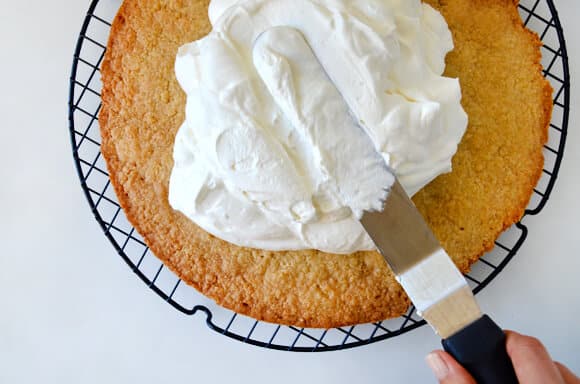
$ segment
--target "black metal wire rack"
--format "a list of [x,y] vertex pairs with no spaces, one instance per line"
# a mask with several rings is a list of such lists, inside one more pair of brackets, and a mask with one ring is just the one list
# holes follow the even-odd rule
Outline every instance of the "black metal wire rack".
[[[328,351],[355,347],[391,338],[424,325],[412,307],[406,315],[396,319],[369,324],[324,330],[281,326],[257,321],[222,308],[184,284],[150,252],[143,240],[127,220],[114,194],[100,149],[100,138],[98,115],[101,105],[100,94],[101,86],[99,69],[105,52],[111,22],[121,2],[92,0],[81,30],[75,52],[70,81],[69,110],[69,125],[73,154],[82,188],[97,221],[112,244],[122,258],[143,282],[169,304],[186,315],[205,314],[207,324],[212,330],[242,342],[273,349],[293,351]],[[570,96],[569,67],[563,32],[553,0],[521,0],[519,7],[520,14],[527,27],[537,32],[544,43],[542,48],[544,73],[554,87],[554,110],[549,132],[549,140],[545,147],[545,166],[525,216],[537,215],[547,202],[555,183],[563,156],[569,116]],[[514,225],[497,240],[495,249],[481,258],[466,277],[475,293],[487,286],[501,271],[517,252],[527,236],[527,227],[520,222]]]

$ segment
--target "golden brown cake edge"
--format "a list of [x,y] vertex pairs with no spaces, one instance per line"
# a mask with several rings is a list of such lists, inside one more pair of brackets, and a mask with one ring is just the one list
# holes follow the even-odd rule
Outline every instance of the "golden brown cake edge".
[[[129,34],[130,38],[120,32],[129,16],[139,5],[132,1],[126,1],[122,6],[112,28],[109,50],[113,54],[108,54],[103,64],[103,108],[100,114],[103,139],[102,149],[111,177],[111,182],[122,206],[129,220],[142,235],[153,252],[172,270],[188,283],[226,307],[261,320],[305,326],[325,328],[361,322],[377,321],[389,317],[395,317],[405,312],[409,302],[394,280],[390,272],[381,271],[381,258],[369,252],[344,257],[356,267],[366,266],[370,270],[374,270],[378,277],[365,280],[369,285],[384,278],[390,286],[384,299],[390,298],[388,303],[365,306],[355,292],[351,292],[352,301],[345,297],[323,311],[301,304],[294,304],[299,295],[294,294],[289,302],[277,302],[273,300],[261,304],[259,297],[252,301],[252,296],[261,293],[259,289],[240,290],[241,295],[232,294],[226,289],[227,284],[217,284],[220,289],[212,289],[212,283],[225,277],[219,277],[214,273],[208,273],[209,279],[203,277],[198,273],[188,273],[181,260],[173,254],[174,246],[167,247],[166,240],[173,240],[176,234],[164,225],[165,235],[161,236],[155,234],[155,226],[142,222],[143,216],[131,201],[130,192],[135,188],[157,188],[140,179],[135,170],[129,171],[121,170],[128,165],[120,161],[109,124],[112,113],[119,113],[125,106],[119,106],[114,92],[126,92],[128,87],[123,88],[123,81],[119,76],[122,57],[115,56],[116,49],[121,48],[122,56],[134,37]],[[236,248],[206,234],[212,245],[198,248],[198,250],[219,258],[223,252],[238,255]],[[299,256],[296,252],[278,253],[278,259],[287,255],[293,260],[303,261],[310,256],[319,261],[327,257],[337,263],[336,255],[324,255],[319,252],[311,251]],[[528,202],[518,205],[507,217],[499,233],[520,218]],[[545,143],[551,107],[551,90],[548,85],[545,89],[548,102],[544,107],[546,132],[543,141]],[[272,252],[262,252],[254,250],[240,250],[243,259],[252,260],[251,254],[259,253],[263,257],[276,259]],[[470,258],[466,264],[460,264],[463,270],[484,252],[494,246],[492,242],[485,245],[479,254]],[[531,191],[542,173],[541,166],[530,179],[529,187]],[[170,222],[178,222],[190,227],[180,214],[174,213],[175,217],[171,217]],[[190,259],[194,268],[199,267],[215,266],[217,263],[206,262],[198,264]],[[343,311],[345,301],[356,302],[358,298],[359,303]],[[343,276],[349,277],[348,271],[338,268]],[[141,197],[159,197],[154,192]],[[537,35],[528,32],[535,40],[539,43]],[[348,296],[349,292],[340,292],[342,296]],[[186,232],[196,232],[190,228]],[[160,191],[162,195],[167,191]]]

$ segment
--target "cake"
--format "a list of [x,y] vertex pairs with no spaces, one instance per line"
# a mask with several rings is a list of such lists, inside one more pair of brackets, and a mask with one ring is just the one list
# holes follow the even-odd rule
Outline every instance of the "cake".
[[[153,0],[145,2],[125,0],[114,21],[102,69],[102,107],[99,118],[102,138],[102,150],[119,201],[129,219],[156,256],[185,282],[223,306],[242,314],[273,323],[322,328],[377,321],[401,315],[408,309],[410,302],[379,254],[371,250],[341,256],[312,250],[292,251],[269,251],[235,246],[204,231],[168,204],[168,187],[173,161],[172,155],[175,136],[184,119],[185,97],[174,76],[174,62],[178,47],[207,35],[211,28],[207,15],[208,0]],[[521,218],[542,171],[543,163],[542,149],[546,141],[552,105],[550,84],[542,77],[539,38],[523,26],[517,11],[517,2],[512,0],[429,0],[429,4],[443,14],[453,35],[455,49],[446,57],[446,76],[459,78],[463,94],[462,104],[469,117],[469,125],[453,160],[453,172],[440,176],[416,194],[413,200],[448,253],[463,272],[494,246],[494,242],[503,231]]]

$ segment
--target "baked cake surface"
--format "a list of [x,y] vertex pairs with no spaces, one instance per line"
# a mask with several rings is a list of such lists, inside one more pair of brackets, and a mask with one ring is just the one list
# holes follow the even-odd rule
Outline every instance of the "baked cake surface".
[[[211,28],[207,15],[208,0],[125,0],[114,21],[102,70],[102,107],[99,118],[102,138],[102,151],[119,201],[131,223],[143,237],[153,253],[186,282],[223,306],[258,319],[277,323],[324,328],[381,320],[403,314],[409,306],[409,300],[378,252],[359,252],[349,255],[333,255],[313,250],[276,252],[238,247],[208,234],[168,204],[168,185],[173,164],[172,153],[175,134],[184,120],[185,97],[174,76],[174,62],[178,47],[207,35]],[[542,171],[543,163],[542,147],[546,141],[552,105],[552,89],[541,73],[539,38],[522,26],[515,0],[427,0],[446,17],[455,42],[455,50],[448,55],[446,75],[460,78],[463,95],[462,104],[470,119],[467,131],[453,160],[453,172],[441,176],[415,195],[413,200],[455,263],[464,273],[485,252],[491,249],[500,233],[521,217]]]

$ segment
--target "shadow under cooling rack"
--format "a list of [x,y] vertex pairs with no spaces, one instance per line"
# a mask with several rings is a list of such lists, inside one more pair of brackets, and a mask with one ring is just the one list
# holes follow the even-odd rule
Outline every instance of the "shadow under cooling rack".
[[[69,120],[72,149],[82,187],[96,220],[121,257],[144,283],[172,306],[184,314],[191,315],[201,312],[212,330],[239,341],[267,348],[294,351],[329,351],[365,345],[402,334],[425,324],[411,307],[407,314],[399,318],[375,323],[330,329],[309,329],[276,325],[258,321],[234,313],[219,306],[182,282],[151,253],[141,237],[130,224],[124,214],[113,191],[100,149],[101,141],[98,122],[98,116],[101,105],[100,93],[101,89],[100,70],[112,20],[119,6],[118,2],[93,0],[90,5],[80,33],[75,53],[70,81]],[[549,131],[549,140],[544,149],[545,163],[542,175],[525,215],[537,215],[546,203],[554,186],[563,155],[568,124],[570,91],[568,61],[563,32],[553,2],[549,0],[522,0],[519,7],[520,14],[526,25],[539,34],[544,44],[542,48],[544,73],[554,88],[554,111]],[[474,292],[479,292],[505,267],[523,243],[527,235],[527,228],[519,222],[502,235],[491,252],[483,256],[466,277]]]

